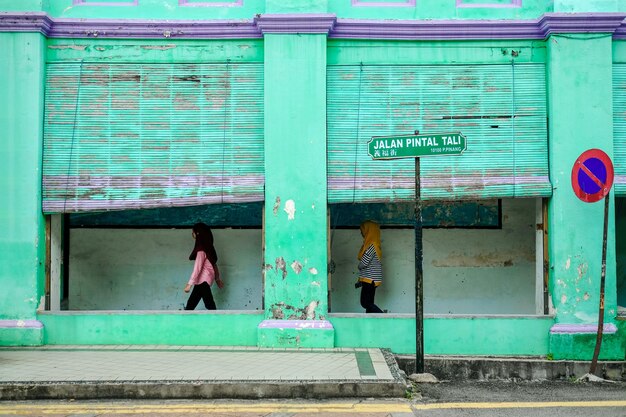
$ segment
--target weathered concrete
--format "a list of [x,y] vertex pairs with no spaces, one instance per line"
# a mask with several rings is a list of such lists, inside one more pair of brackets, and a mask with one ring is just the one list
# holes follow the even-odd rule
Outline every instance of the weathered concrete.
[[[590,361],[558,361],[534,358],[463,357],[425,357],[425,370],[435,376],[440,380],[456,381],[473,380],[485,381],[490,380],[509,380],[546,381],[567,380],[580,377],[589,372]],[[600,361],[598,365],[598,376],[614,381],[626,381],[626,361]],[[413,372],[415,365],[415,356],[397,355],[396,359],[400,368],[408,374]]]

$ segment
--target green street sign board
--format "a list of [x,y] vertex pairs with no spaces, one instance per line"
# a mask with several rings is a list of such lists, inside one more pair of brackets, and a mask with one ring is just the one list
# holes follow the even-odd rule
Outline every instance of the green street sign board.
[[373,137],[368,143],[368,153],[374,160],[383,159],[410,158],[429,156],[446,155],[461,155],[466,149],[467,144],[466,137],[459,132],[452,133],[425,135],[409,135]]

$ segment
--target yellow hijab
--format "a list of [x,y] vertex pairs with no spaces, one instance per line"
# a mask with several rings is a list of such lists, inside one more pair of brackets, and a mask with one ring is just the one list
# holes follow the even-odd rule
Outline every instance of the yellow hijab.
[[380,233],[380,228],[378,224],[369,220],[364,222],[360,225],[360,229],[364,239],[363,244],[360,250],[358,256],[359,261],[367,249],[371,245],[373,245],[379,258],[382,262],[382,255]]

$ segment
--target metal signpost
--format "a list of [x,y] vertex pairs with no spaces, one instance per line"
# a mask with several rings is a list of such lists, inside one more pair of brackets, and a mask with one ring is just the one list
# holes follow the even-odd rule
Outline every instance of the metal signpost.
[[604,298],[606,267],[607,237],[608,222],[609,198],[610,189],[613,183],[614,175],[613,165],[609,156],[604,152],[598,149],[591,149],[582,153],[575,162],[572,171],[571,179],[573,189],[577,197],[584,202],[591,203],[596,202],[604,198],[605,202],[604,209],[602,256],[600,292],[599,313],[596,344],[589,372],[592,376],[595,372],[598,358],[601,346],[604,321]]
[[423,316],[423,282],[422,213],[420,167],[420,157],[428,156],[459,155],[467,149],[466,137],[459,132],[427,135],[420,135],[417,130],[414,135],[386,136],[374,137],[368,142],[368,154],[375,160],[383,160],[405,158],[415,158],[415,275],[416,309],[416,360],[415,373],[424,373]]

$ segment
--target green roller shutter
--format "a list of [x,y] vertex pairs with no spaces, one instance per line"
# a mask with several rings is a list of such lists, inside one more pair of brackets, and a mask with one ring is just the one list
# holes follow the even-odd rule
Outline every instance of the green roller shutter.
[[615,194],[619,196],[626,196],[626,64],[615,64],[613,67],[613,95],[614,117],[614,150],[613,161],[615,173],[614,188]]
[[415,164],[414,159],[372,160],[367,151],[367,142],[374,136],[411,134],[418,130],[423,134],[459,131],[467,136],[467,151],[462,155],[421,158],[421,191],[424,199],[474,199],[508,197],[544,197],[552,195],[548,172],[545,71],[544,64],[518,64],[514,65],[462,65],[430,66],[412,65],[332,66],[328,68],[328,188],[330,202],[365,202],[410,200],[414,198]]
[[43,210],[47,213],[196,205],[215,203],[262,201],[264,184],[263,137],[263,64],[224,63],[208,64],[188,64],[56,63],[47,65],[46,85],[43,171]]

